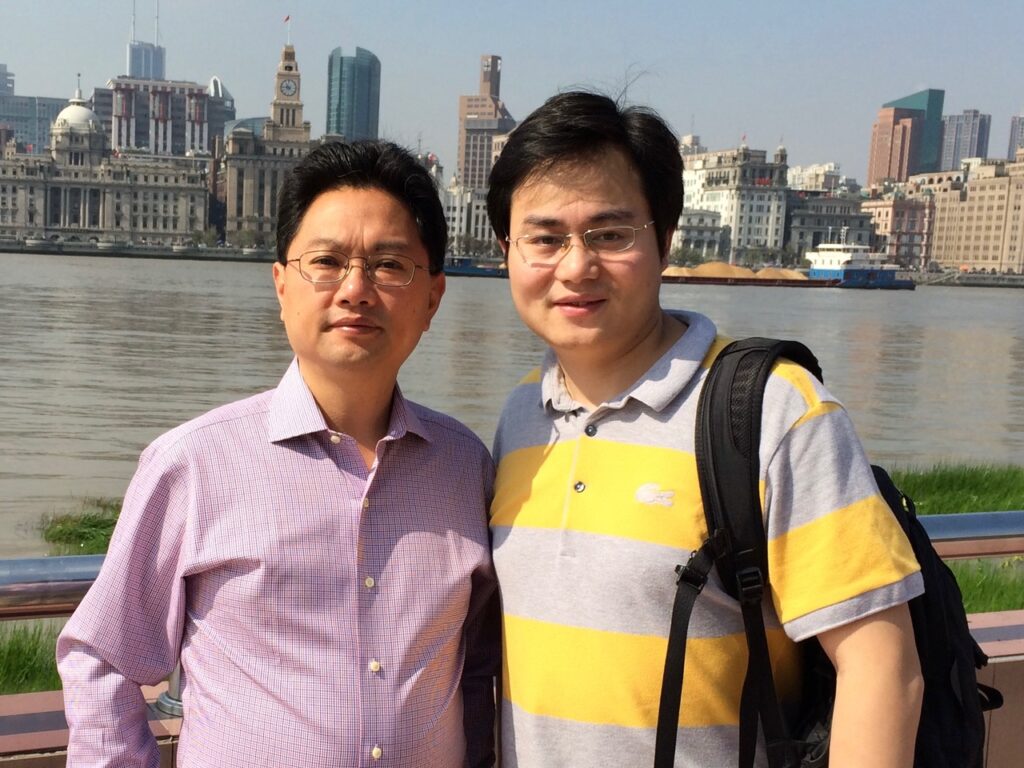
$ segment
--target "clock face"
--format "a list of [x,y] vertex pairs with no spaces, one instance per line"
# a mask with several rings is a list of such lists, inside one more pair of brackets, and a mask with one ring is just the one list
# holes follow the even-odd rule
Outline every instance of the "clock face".
[[291,79],[285,79],[280,84],[280,91],[283,96],[293,96],[297,91],[297,84],[295,80]]

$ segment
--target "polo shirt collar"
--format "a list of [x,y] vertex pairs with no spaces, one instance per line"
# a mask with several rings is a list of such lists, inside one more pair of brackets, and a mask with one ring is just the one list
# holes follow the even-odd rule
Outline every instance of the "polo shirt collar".
[[[613,408],[622,408],[631,398],[659,413],[700,373],[703,362],[713,343],[717,332],[714,323],[704,315],[689,311],[666,310],[666,313],[687,324],[687,331],[627,390],[604,405]],[[559,412],[570,412],[581,407],[569,394],[557,358],[552,350],[548,348],[541,369],[541,405]]]
[[[321,411],[300,372],[297,358],[293,360],[272,396],[268,416],[268,441],[274,442],[330,430]],[[410,433],[417,435],[430,443],[433,439],[429,429],[418,416],[396,384],[393,397],[387,434],[384,439],[399,439]]]

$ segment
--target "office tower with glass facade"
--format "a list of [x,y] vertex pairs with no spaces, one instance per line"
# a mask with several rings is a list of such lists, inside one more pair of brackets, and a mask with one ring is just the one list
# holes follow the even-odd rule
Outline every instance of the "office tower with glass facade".
[[348,140],[378,139],[381,65],[379,59],[370,51],[357,47],[355,56],[344,56],[340,47],[333,50],[329,56],[326,133],[344,136]]

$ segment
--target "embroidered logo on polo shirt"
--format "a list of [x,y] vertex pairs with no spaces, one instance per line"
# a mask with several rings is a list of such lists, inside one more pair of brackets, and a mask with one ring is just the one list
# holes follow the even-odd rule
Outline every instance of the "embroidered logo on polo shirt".
[[675,492],[671,490],[661,490],[657,483],[649,483],[641,486],[636,490],[635,498],[639,503],[651,505],[657,505],[668,507],[672,506]]

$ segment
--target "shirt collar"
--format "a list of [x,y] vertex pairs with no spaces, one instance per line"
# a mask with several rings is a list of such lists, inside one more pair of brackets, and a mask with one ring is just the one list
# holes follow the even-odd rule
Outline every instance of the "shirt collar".
[[[623,393],[604,405],[619,409],[630,399],[637,400],[657,412],[665,409],[699,372],[716,336],[715,324],[704,315],[689,311],[665,310],[668,314],[687,324],[687,331],[640,377]],[[547,349],[541,371],[541,405],[559,412],[570,412],[581,407],[569,394],[557,358],[552,350]]]
[[[321,411],[300,372],[297,358],[291,364],[282,378],[271,399],[268,422],[268,438],[270,442],[277,442],[304,435],[330,430]],[[396,383],[392,403],[387,434],[384,439],[399,439],[412,432],[430,443],[433,439],[429,429],[418,416],[410,402],[406,400]]]

